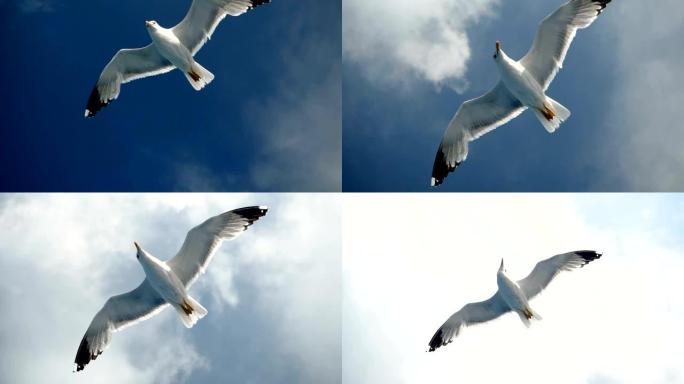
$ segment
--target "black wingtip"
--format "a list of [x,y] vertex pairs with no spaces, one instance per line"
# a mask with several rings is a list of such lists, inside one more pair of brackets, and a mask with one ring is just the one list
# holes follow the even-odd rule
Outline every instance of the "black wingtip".
[[96,357],[91,355],[89,351],[89,344],[85,336],[84,336],[79,346],[75,359],[76,368],[76,372],[83,370],[85,366],[92,360],[90,359],[95,359]]
[[250,9],[253,9],[261,5],[267,4],[271,2],[271,0],[251,0],[250,2],[251,4]]
[[251,207],[246,207],[233,210],[232,212],[248,220],[249,225],[253,224],[257,220],[265,215],[268,211],[268,207],[264,206],[249,206]]
[[450,172],[453,172],[462,162],[456,162],[453,166],[448,163],[445,155],[440,145],[440,147],[437,152],[434,163],[433,168],[431,182],[431,186],[434,187],[441,185]]
[[611,2],[613,0],[595,0],[593,1],[597,3],[602,7],[597,11],[597,15],[600,15],[602,12],[607,6],[607,4]]
[[108,105],[110,101],[102,102],[101,97],[99,92],[97,86],[94,86],[88,99],[85,113],[85,117],[88,118],[95,116],[100,110]]
[[442,329],[440,328],[435,334],[432,338],[429,343],[429,351],[427,352],[432,352],[436,350],[438,348],[446,344],[442,338]]
[[584,261],[584,262],[583,266],[595,260],[601,258],[602,254],[592,250],[581,250],[579,251],[575,251],[574,253],[581,257]]

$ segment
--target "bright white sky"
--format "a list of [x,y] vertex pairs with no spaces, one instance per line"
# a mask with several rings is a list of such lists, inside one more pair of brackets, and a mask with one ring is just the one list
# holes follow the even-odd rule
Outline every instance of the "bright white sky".
[[[343,381],[350,383],[493,383],[514,382],[537,383],[684,383],[684,368],[680,365],[684,350],[684,337],[680,329],[684,319],[683,281],[684,255],[680,239],[684,197],[632,195],[470,195],[345,195],[343,223]],[[605,253],[601,259],[580,270],[560,275],[531,305],[544,319],[527,330],[516,316],[510,314],[488,324],[465,329],[453,343],[433,353],[427,353],[427,343],[438,327],[454,312],[468,302],[486,299],[496,290],[495,275],[502,257],[511,276],[523,278],[538,261],[561,252],[590,248]]]

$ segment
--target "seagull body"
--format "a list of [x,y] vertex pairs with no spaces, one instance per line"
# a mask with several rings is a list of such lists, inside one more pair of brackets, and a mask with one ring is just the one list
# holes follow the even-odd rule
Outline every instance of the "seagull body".
[[143,48],[119,50],[103,70],[88,100],[85,113],[85,117],[91,117],[119,96],[121,84],[145,77],[166,73],[176,68],[182,71],[194,89],[199,91],[214,79],[214,75],[194,60],[194,56],[214,32],[215,28],[226,15],[238,16],[260,5],[268,3],[271,0],[193,0],[191,7],[182,21],[171,29],[163,28],[155,21],[145,21],[152,43]]
[[237,237],[258,219],[266,214],[267,207],[255,206],[233,210],[211,218],[190,230],[181,248],[173,258],[165,262],[152,255],[135,242],[136,256],[146,276],[142,283],[132,291],[109,298],[103,307],[94,317],[81,341],[75,359],[76,371],[81,371],[92,360],[96,359],[110,343],[113,332],[118,331],[153,316],[170,305],[177,311],[184,326],[190,328],[208,313],[204,307],[188,294],[187,290],[205,270],[210,260],[222,242]]
[[486,94],[463,103],[451,120],[444,134],[434,161],[431,182],[432,187],[438,185],[468,157],[468,143],[515,118],[527,109],[531,109],[548,132],[553,133],[570,115],[570,111],[565,107],[545,94],[550,84],[561,67],[571,43],[578,29],[586,28],[594,21],[611,0],[570,0],[543,20],[540,24],[532,46],[525,56],[518,61],[512,59],[501,49],[501,43],[497,40],[494,58],[500,77],[498,84]]
[[498,291],[487,300],[468,304],[451,316],[437,331],[429,342],[429,351],[432,351],[451,342],[460,332],[461,328],[466,326],[485,322],[495,319],[508,312],[516,312],[525,326],[529,327],[531,319],[542,320],[540,316],[530,307],[529,300],[538,295],[554,278],[559,272],[582,267],[592,261],[600,258],[601,254],[594,251],[575,251],[554,256],[538,263],[530,274],[525,278],[516,282],[507,275],[502,259],[497,275],[497,281]]

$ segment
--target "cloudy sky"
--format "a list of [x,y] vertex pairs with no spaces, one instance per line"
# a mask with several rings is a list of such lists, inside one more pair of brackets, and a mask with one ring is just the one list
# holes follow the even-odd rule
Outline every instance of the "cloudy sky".
[[[217,383],[334,383],[340,380],[341,295],[340,254],[340,199],[333,195],[198,195],[167,194],[163,195],[0,195],[0,288],[3,292],[0,304],[5,309],[0,326],[0,383],[66,382],[79,383]],[[188,230],[213,215],[246,205],[269,205],[269,213],[235,241],[223,243],[207,271],[189,291],[210,313],[189,331],[183,326],[175,312],[167,309],[155,317],[115,334],[109,348],[81,373],[72,373],[74,357],[79,343],[92,318],[109,296],[127,291],[137,286],[145,275],[135,258],[134,239],[158,258],[166,259],[175,254]]]
[[[681,236],[684,226],[684,197],[676,195],[496,195],[420,195],[346,195],[344,201],[343,230],[343,382],[354,383],[501,383],[505,382],[614,384],[619,383],[684,383],[684,372],[680,356],[684,355],[684,334],[681,330],[684,314],[683,284],[680,271],[684,270],[684,242]],[[465,329],[451,345],[427,354],[428,341],[443,322],[466,303],[486,299],[496,291],[496,273],[502,257],[511,276],[524,278],[538,261],[562,252],[591,248],[604,253],[602,258],[578,270],[559,275],[531,305],[544,318],[526,329],[514,313],[485,324]]]
[[337,191],[341,183],[341,99],[340,88],[341,6],[338,0],[277,0],[237,18],[227,18],[218,28],[210,41],[195,58],[217,76],[212,84],[200,92],[194,91],[179,71],[123,85],[120,97],[93,119],[83,119],[86,101],[103,68],[118,49],[140,47],[150,43],[143,21],[154,18],[165,27],[175,25],[186,14],[190,1],[130,1],[77,3],[59,0],[0,0],[0,42],[12,59],[0,61],[0,72],[6,74],[0,91],[1,103],[0,174],[5,191]]
[[[547,133],[532,114],[528,113],[472,143],[467,161],[445,181],[442,190],[477,191],[660,191],[681,190],[684,183],[684,154],[679,145],[684,139],[678,106],[684,101],[684,81],[677,73],[684,63],[678,40],[684,31],[684,3],[676,0],[662,0],[653,8],[634,1],[614,1],[592,26],[579,32],[570,50],[563,68],[547,93],[569,108],[574,114],[553,136]],[[492,58],[495,40],[500,39],[507,53],[515,59],[523,56],[531,44],[539,21],[562,3],[539,0],[442,0],[375,2],[344,0],[343,5],[343,68],[344,132],[343,145],[344,191],[423,191],[428,189],[435,153],[447,124],[461,103],[485,92],[495,84],[498,78]]]

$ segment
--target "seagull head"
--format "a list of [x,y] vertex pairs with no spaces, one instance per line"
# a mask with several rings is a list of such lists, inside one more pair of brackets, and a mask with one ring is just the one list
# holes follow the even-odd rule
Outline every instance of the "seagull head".
[[499,272],[506,272],[506,270],[504,266],[504,259],[502,258],[499,270]]
[[497,40],[495,44],[496,50],[495,49],[495,54],[493,56],[494,59],[497,59],[500,51],[501,51],[501,45],[500,41]]
[[156,21],[152,20],[150,21],[145,21],[145,24],[147,28],[153,28],[157,26],[158,25]]
[[139,259],[142,254],[143,256],[145,252],[135,240],[134,243],[134,244],[136,248],[136,258]]

